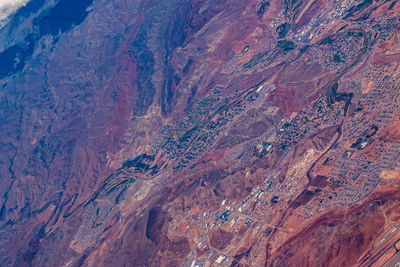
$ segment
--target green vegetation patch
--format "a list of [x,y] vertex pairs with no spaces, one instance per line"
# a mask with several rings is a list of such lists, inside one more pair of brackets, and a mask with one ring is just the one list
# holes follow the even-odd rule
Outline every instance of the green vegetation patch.
[[348,25],[349,24],[345,24],[345,25],[338,29],[337,33],[345,29]]
[[333,60],[335,61],[333,62],[339,63],[343,62],[338,54],[335,54]]
[[285,38],[287,34],[290,29],[291,25],[291,24],[286,22],[281,24],[276,28],[276,32],[278,33],[278,38],[281,39]]
[[347,34],[347,36],[358,38],[362,38],[364,35],[365,34],[361,31],[357,31],[353,30],[352,31],[348,31]]
[[283,51],[283,52],[287,52],[294,49],[295,47],[295,45],[293,41],[285,40],[279,40],[277,43],[276,48],[277,48]]
[[398,0],[394,0],[389,7],[388,10],[392,10],[394,7],[397,1]]
[[335,40],[336,39],[332,38],[332,36],[329,36],[327,37],[322,40],[321,40],[319,44],[321,45],[332,44]]
[[313,191],[307,190],[306,193],[306,195],[312,195],[315,193]]
[[361,137],[357,139],[356,142],[354,142],[351,146],[351,148],[355,148],[359,146],[361,143],[363,139]]

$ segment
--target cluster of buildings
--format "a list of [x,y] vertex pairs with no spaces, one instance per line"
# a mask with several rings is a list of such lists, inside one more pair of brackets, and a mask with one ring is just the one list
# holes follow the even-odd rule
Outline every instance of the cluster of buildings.
[[157,144],[155,144],[154,152],[156,153],[160,150],[168,156],[165,157],[169,160],[176,160],[174,168],[175,171],[190,165],[199,157],[226,127],[228,123],[235,119],[236,117],[251,106],[256,104],[256,100],[263,94],[264,96],[270,92],[261,86],[254,88],[250,93],[241,96],[237,99],[228,99],[230,98],[221,99],[218,92],[212,97],[196,103],[187,117],[174,125],[168,125],[161,131],[161,135]]

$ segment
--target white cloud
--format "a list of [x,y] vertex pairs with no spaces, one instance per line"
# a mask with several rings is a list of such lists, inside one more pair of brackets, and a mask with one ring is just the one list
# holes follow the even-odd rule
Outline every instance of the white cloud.
[[29,0],[0,0],[0,23],[5,20],[11,15],[16,12],[19,8],[25,5]]

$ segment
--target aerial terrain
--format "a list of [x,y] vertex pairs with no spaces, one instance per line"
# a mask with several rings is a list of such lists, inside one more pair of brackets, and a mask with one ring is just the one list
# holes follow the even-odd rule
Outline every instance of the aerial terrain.
[[400,0],[247,0],[43,0],[15,1],[9,6],[0,3],[0,266],[176,266],[191,267],[234,266],[398,266],[400,259]]

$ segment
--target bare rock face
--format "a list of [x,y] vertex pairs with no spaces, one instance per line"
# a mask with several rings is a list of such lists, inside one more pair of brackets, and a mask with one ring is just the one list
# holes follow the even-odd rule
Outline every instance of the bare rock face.
[[399,81],[400,39],[400,4],[396,1],[289,1],[129,0],[30,0],[5,21],[0,21],[0,204],[0,266],[379,266],[392,266],[399,260],[400,178],[400,85]]

